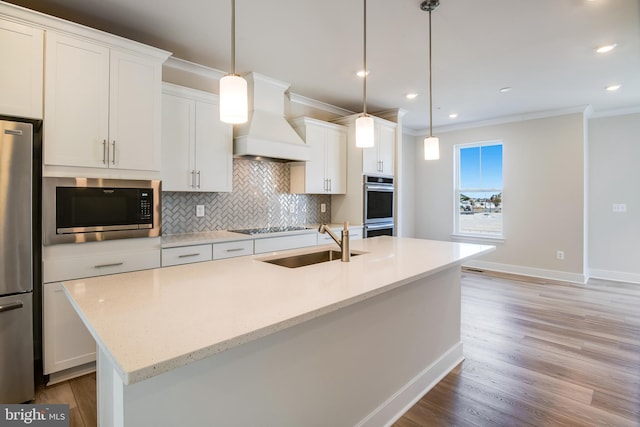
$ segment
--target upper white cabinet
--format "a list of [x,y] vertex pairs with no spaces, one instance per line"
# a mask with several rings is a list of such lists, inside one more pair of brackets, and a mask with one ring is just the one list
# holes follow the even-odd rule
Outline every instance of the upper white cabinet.
[[43,115],[42,107],[43,81],[43,50],[44,34],[43,30],[6,20],[0,19],[0,51],[2,55],[0,70],[0,114],[41,119]]
[[47,30],[45,56],[45,94],[44,165],[72,166],[152,171],[160,171],[161,68],[163,59],[78,37],[74,37]]
[[230,192],[232,188],[232,161],[233,155],[232,126],[221,122],[219,118],[219,104],[217,95],[171,84],[164,83],[162,99],[162,169],[163,191],[170,191]]
[[347,129],[343,126],[309,118],[303,117],[292,121],[292,125],[297,132],[311,149],[311,159],[306,162],[292,163],[290,167],[290,192],[295,193],[322,194],[346,194],[347,160]]
[[374,131],[375,146],[370,148],[363,149],[363,174],[371,174],[394,175],[394,169],[395,133],[395,126],[380,120],[376,120]]

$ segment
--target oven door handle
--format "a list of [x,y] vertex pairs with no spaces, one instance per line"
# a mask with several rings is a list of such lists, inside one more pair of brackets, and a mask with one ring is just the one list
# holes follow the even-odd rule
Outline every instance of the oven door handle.
[[369,191],[373,190],[374,191],[382,191],[393,192],[394,190],[393,186],[375,185],[366,185],[365,190]]
[[392,227],[393,229],[394,225],[393,223],[382,223],[378,224],[365,224],[364,228],[368,230],[376,230],[388,228]]

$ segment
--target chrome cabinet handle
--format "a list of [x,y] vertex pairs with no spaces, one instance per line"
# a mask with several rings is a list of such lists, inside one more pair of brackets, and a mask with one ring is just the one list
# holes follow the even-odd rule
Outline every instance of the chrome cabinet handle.
[[112,162],[113,165],[117,164],[116,163],[116,142],[114,139],[112,142],[113,153]]
[[103,160],[102,158],[103,164],[105,164],[107,163],[106,155],[107,157],[107,143],[106,139],[102,141],[103,147]]
[[241,251],[244,249],[242,248],[233,248],[231,249],[227,249],[226,252],[236,252]]
[[0,313],[9,311],[22,308],[23,307],[23,303],[22,301],[18,301],[18,302],[11,303],[6,305],[0,305]]
[[103,268],[120,266],[124,264],[123,262],[121,262],[117,263],[105,264],[99,265],[95,265],[94,268],[98,269]]
[[197,188],[199,189],[201,185],[201,172],[199,169],[196,174],[197,176]]
[[332,179],[328,179],[329,186],[329,190],[327,191],[331,192],[332,190]]
[[192,254],[187,254],[179,255],[178,258],[185,258],[198,256],[201,254],[199,253],[190,253]]

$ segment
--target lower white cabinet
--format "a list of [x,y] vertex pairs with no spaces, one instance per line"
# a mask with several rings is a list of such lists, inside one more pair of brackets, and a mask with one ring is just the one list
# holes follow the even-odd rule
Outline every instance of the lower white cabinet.
[[72,244],[45,246],[43,252],[43,349],[43,374],[58,375],[64,379],[67,374],[62,371],[69,370],[68,377],[74,376],[73,369],[94,361],[96,357],[96,343],[64,293],[62,281],[67,280],[147,269],[160,267],[160,238],[143,238]]
[[202,244],[204,245],[182,246],[184,247],[166,248],[162,249],[162,266],[164,267],[212,260],[212,244]]
[[243,240],[241,241],[236,241],[216,243],[213,244],[213,259],[216,260],[248,255],[252,255],[254,252],[254,240]]
[[254,244],[254,250],[255,254],[258,254],[291,249],[313,246],[317,245],[317,238],[316,233],[309,233],[305,234],[299,234],[255,239]]
[[64,293],[62,282],[45,284],[43,291],[43,332],[44,340],[43,368],[44,374],[50,374],[94,361],[96,357],[96,343],[71,305]]

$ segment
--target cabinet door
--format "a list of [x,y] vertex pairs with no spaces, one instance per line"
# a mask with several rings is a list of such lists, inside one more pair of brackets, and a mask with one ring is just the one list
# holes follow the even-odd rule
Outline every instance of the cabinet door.
[[196,101],[195,137],[196,189],[200,191],[219,192],[230,192],[232,188],[232,126],[219,121],[219,104]]
[[329,189],[331,194],[346,194],[347,160],[347,156],[346,152],[347,148],[347,136],[345,132],[327,129],[326,138],[326,176],[329,181]]
[[393,175],[394,171],[395,132],[395,128],[381,124],[377,126],[376,133],[376,142],[378,146],[378,159],[380,163],[379,172],[386,175]]
[[362,148],[362,154],[363,162],[362,169],[364,174],[373,174],[380,173],[378,159],[378,142],[376,138],[374,147],[366,148]]
[[326,170],[326,130],[321,127],[311,125],[307,125],[306,132],[306,143],[310,148],[310,160],[305,163],[306,185],[305,193],[314,194],[326,193],[329,189],[329,185],[327,181]]
[[160,171],[161,166],[161,158],[160,154],[161,146],[160,132],[161,102],[161,65],[157,61],[136,55],[119,51],[112,49],[110,60],[110,98],[109,129],[109,166],[121,169]]
[[162,99],[162,181],[163,191],[194,191],[194,174],[195,167],[192,163],[195,155],[195,104],[193,100],[169,94],[163,94]]
[[94,361],[96,357],[96,343],[74,309],[64,293],[61,283],[49,283],[43,285],[43,338],[44,352],[43,356],[44,374],[48,374]]
[[19,116],[41,119],[43,117],[42,110],[43,82],[43,52],[44,34],[42,30],[7,21],[0,20],[0,50],[2,54],[2,64],[0,68],[0,114]]
[[96,167],[106,167],[109,117],[109,48],[48,31],[46,35],[45,82],[44,163],[50,165]]

